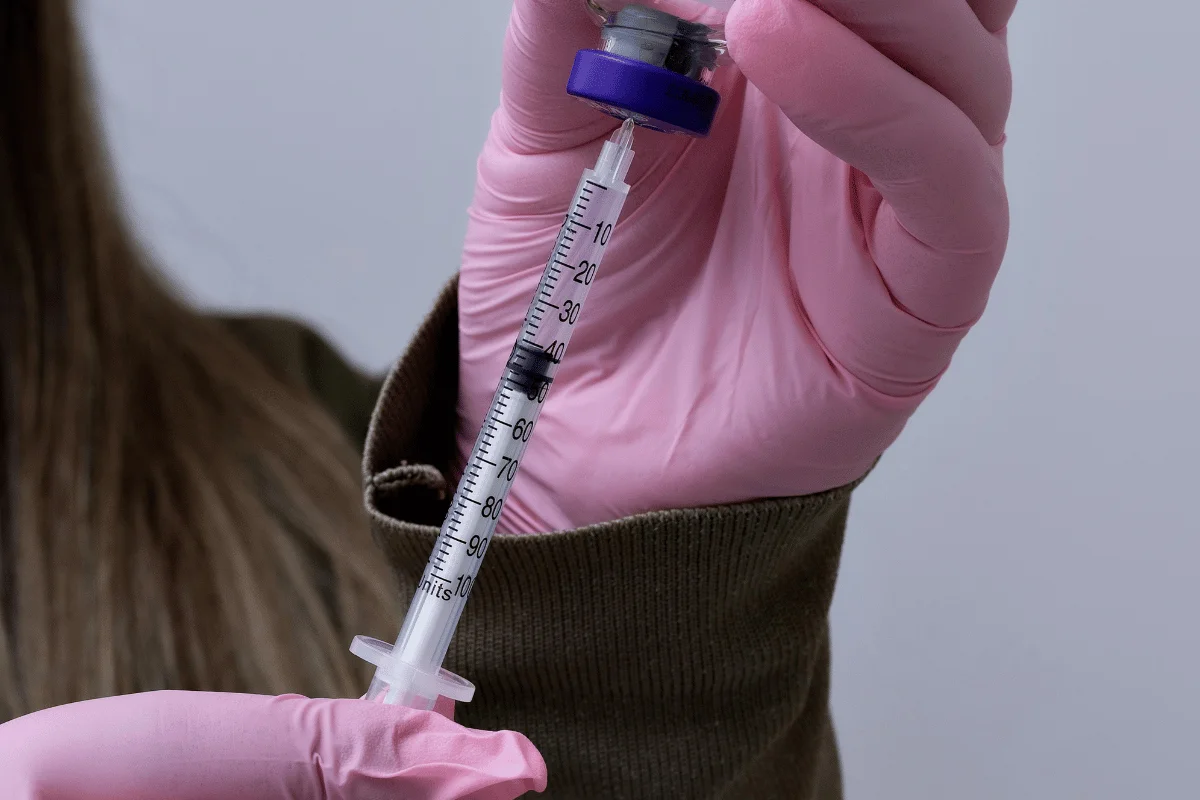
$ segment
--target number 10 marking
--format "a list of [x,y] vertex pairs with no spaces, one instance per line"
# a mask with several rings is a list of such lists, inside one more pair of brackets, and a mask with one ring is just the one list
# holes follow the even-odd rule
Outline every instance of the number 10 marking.
[[594,244],[606,245],[612,232],[613,224],[606,224],[601,220],[596,226],[594,240]]

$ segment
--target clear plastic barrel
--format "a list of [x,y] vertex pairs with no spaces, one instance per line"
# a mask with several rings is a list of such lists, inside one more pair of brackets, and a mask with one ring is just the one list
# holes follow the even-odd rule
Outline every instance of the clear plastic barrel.
[[505,502],[574,329],[629,192],[626,178],[633,155],[634,122],[626,121],[603,147],[594,169],[585,170],[567,212],[507,364],[398,637],[394,645],[366,637],[355,637],[350,650],[377,668],[365,699],[432,711],[440,697],[469,703],[475,691],[473,684],[441,668],[496,529]]

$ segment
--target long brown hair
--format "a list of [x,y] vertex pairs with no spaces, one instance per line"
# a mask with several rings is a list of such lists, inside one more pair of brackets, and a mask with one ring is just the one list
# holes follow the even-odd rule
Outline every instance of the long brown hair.
[[161,688],[346,696],[365,688],[347,648],[352,632],[386,633],[393,621],[394,588],[369,540],[355,450],[335,422],[304,390],[276,377],[219,323],[190,309],[154,274],[123,213],[94,110],[83,49],[70,0],[5,0],[0,3],[0,458],[0,721],[38,708],[98,696]]

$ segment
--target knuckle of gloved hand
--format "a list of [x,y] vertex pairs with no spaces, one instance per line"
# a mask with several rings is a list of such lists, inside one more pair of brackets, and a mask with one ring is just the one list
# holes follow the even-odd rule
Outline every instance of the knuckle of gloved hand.
[[1002,48],[988,71],[990,76],[981,82],[982,87],[982,96],[972,117],[976,123],[979,130],[989,144],[996,144],[1002,140],[1013,102],[1013,81],[1011,68],[1006,48]]
[[939,251],[964,257],[977,257],[985,261],[991,260],[1006,247],[1009,233],[1009,207],[1000,154],[993,148],[989,147],[976,137],[972,140],[947,137],[936,155],[919,172],[931,184],[922,192],[927,199],[928,235],[919,237]]

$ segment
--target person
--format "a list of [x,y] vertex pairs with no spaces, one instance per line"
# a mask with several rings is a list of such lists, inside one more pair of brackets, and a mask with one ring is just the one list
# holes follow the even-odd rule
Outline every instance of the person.
[[[480,161],[461,269],[381,387],[352,374],[326,345],[288,321],[209,319],[175,300],[152,275],[120,211],[93,120],[68,0],[23,0],[1,9],[0,303],[5,468],[0,503],[3,580],[0,698],[6,715],[37,711],[0,726],[4,796],[104,797],[513,797],[530,789],[555,797],[841,797],[840,771],[830,713],[828,615],[851,495],[947,369],[957,346],[981,315],[1005,250],[1009,222],[1001,159],[1011,88],[1004,34],[1016,0],[739,0],[727,19],[731,62],[716,78],[724,100],[711,136],[703,141],[639,132],[629,202],[525,458],[446,664],[481,687],[474,702],[440,714],[297,696],[352,697],[362,689],[341,653],[352,631],[393,635],[402,601],[414,590],[575,182],[616,122],[566,96],[562,86],[576,50],[594,45],[597,33],[581,2],[515,0],[504,53],[502,98]],[[362,438],[367,520],[392,575],[378,575],[347,461]],[[701,12],[681,0],[664,4],[694,18]]]

